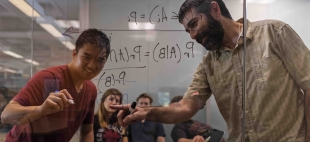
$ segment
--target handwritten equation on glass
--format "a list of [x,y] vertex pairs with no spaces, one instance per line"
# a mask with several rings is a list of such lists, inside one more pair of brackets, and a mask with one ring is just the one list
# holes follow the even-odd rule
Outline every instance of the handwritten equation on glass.
[[[125,46],[115,49],[111,43],[111,48],[109,58],[110,62],[112,62],[116,64],[124,62],[139,62],[144,63],[145,59],[149,58],[156,63],[170,60],[173,62],[180,63],[180,61],[185,59],[194,58],[194,42],[189,41],[181,44],[179,43],[172,43],[152,42],[146,46],[141,44],[137,44],[130,46]],[[128,74],[128,68],[138,68],[143,69],[147,66],[135,67],[123,67],[123,66],[116,69],[117,71],[113,71],[113,73],[108,72],[105,70],[116,70],[114,69],[104,69],[101,73],[99,79],[95,79],[100,93],[102,93],[99,86],[112,87],[118,85],[124,85],[128,82],[134,83],[137,81],[128,80],[128,76],[126,76],[126,71]],[[155,24],[157,22],[164,22],[169,20],[167,19],[178,20],[178,14],[175,12],[169,12],[166,14],[165,8],[157,5],[150,11],[149,15],[145,15],[148,13],[141,13],[133,11],[128,15],[124,16],[125,19],[128,16],[128,22],[135,22],[135,24],[140,24],[136,21],[147,19],[151,24]],[[184,30],[172,30],[150,29],[135,30],[129,29],[99,29],[99,30],[108,32],[116,32],[147,31],[152,30],[160,32],[184,32]],[[73,39],[72,34],[81,33],[84,29],[75,29],[71,27],[62,34]],[[112,44],[112,39],[111,40],[112,33],[110,33],[109,40]]]
[[[97,80],[97,87],[99,88],[100,84],[104,84],[105,87],[112,87],[116,85],[125,85],[127,81],[128,82],[134,83],[138,81],[128,80],[125,79],[126,75],[126,71],[125,70],[126,68],[128,72],[128,69],[143,69],[147,67],[145,66],[141,66],[137,67],[125,67],[110,69],[104,69],[102,74],[100,75],[99,79],[93,79],[92,81],[96,81]],[[109,70],[113,72],[114,73],[105,73]],[[120,71],[115,71],[117,70],[122,70]],[[100,88],[99,91],[100,92],[101,92]]]
[[[154,7],[148,16],[148,19],[151,24],[155,24],[155,20],[157,22],[161,22],[168,21],[168,18],[164,9],[164,8],[163,6],[160,10],[159,5],[158,5]],[[128,17],[128,21],[129,23],[132,19],[137,25],[137,18],[138,18],[142,19],[147,18],[145,14],[137,14],[137,12],[136,11],[132,11]],[[178,14],[176,12],[172,12],[172,16],[170,18],[174,20],[177,20],[178,18]],[[157,13],[159,12],[160,14]]]
[[[139,62],[141,62],[143,56],[147,57],[151,56],[155,62],[159,62],[159,60],[177,59],[177,63],[179,63],[184,55],[187,58],[194,58],[194,51],[193,53],[194,46],[194,42],[187,42],[186,44],[181,47],[177,44],[171,46],[167,45],[162,45],[159,43],[156,44],[153,49],[152,52],[148,51],[143,52],[142,53],[141,48],[145,48],[140,45],[133,47],[132,49],[125,47],[122,49],[117,50],[111,49],[110,56],[110,61],[114,62],[118,62],[123,61],[128,62],[131,60],[135,60]],[[183,53],[182,50],[186,50]]]
[[101,79],[106,73],[107,72],[103,72],[99,80],[98,79],[98,83],[103,80],[106,87],[116,86],[115,85],[116,83],[119,84],[125,85],[125,81],[126,73],[127,72],[123,71],[117,75],[112,74],[106,75],[108,76],[104,78],[106,79]]

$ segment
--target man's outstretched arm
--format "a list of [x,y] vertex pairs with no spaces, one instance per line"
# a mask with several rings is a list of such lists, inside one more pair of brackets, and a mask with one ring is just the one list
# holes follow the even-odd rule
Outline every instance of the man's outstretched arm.
[[169,106],[165,107],[154,107],[146,108],[147,112],[146,116],[146,120],[154,121],[169,124],[173,124],[183,122],[188,120],[194,116],[197,112],[199,110],[203,107],[203,103],[199,103],[189,99],[183,99],[179,102],[170,104]]
[[125,115],[128,111],[130,104],[126,105],[113,105],[109,107],[116,109],[120,109],[118,116],[118,120],[120,124],[121,125],[127,127],[128,125],[144,119],[151,121],[169,124],[175,124],[173,123],[183,122],[190,119],[190,118],[196,114],[198,110],[202,108],[204,104],[196,102],[190,99],[182,99],[181,101],[177,103],[173,103],[168,106],[164,107],[152,107],[142,108],[136,107],[135,112],[125,117]]
[[51,113],[54,113],[62,110],[70,105],[67,98],[68,98],[72,99],[71,95],[68,93],[66,89],[65,89],[63,90],[62,90],[57,93],[51,93],[43,103],[42,105],[38,106],[23,106],[17,102],[16,101],[12,101],[6,106],[4,110],[1,114],[1,122],[5,124],[19,125],[26,124],[32,122],[41,117],[47,115]]

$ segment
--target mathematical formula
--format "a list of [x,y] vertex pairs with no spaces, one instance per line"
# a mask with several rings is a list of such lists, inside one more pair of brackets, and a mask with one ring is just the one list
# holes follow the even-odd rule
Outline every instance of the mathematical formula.
[[[158,5],[154,7],[151,12],[148,16],[147,18],[145,14],[139,14],[135,11],[132,11],[128,17],[128,22],[133,21],[137,24],[137,19],[139,18],[141,19],[148,18],[148,20],[151,24],[155,24],[155,22],[161,22],[168,21],[168,18],[164,9],[164,7],[163,6],[160,10],[159,5]],[[168,17],[171,19],[176,20],[178,19],[178,14],[176,12],[172,12],[172,15]],[[161,14],[158,14],[159,13]]]
[[[175,44],[172,46],[166,45],[158,43],[155,46],[152,51],[147,51],[143,52],[142,53],[141,48],[147,48],[140,45],[138,45],[132,48],[130,47],[125,47],[122,49],[117,50],[113,49],[111,49],[110,56],[110,61],[115,62],[117,62],[116,63],[121,61],[128,62],[131,60],[135,60],[139,62],[141,62],[143,56],[146,57],[151,57],[155,62],[159,62],[161,60],[177,59],[177,63],[181,62],[182,57],[189,58],[194,58],[194,51],[193,53],[194,47],[194,42],[188,42],[180,48],[179,44]],[[183,53],[182,50],[186,50]]]

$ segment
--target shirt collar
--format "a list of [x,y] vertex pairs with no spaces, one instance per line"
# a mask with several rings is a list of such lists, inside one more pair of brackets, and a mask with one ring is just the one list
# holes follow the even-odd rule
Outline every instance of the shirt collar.
[[[253,28],[250,26],[252,25],[250,21],[248,19],[246,23],[247,23],[246,29],[247,28],[246,36],[247,40],[252,40],[252,35],[253,37],[252,30],[249,29]],[[225,46],[223,46],[217,51],[216,51],[217,53],[220,52],[233,51],[233,49],[231,49]],[[238,44],[236,45],[239,45],[243,43],[243,40],[242,40],[244,36],[243,31],[243,27],[241,33],[242,31],[242,33],[239,39],[238,40]],[[236,21],[237,22],[243,24],[243,22],[244,18],[241,18]]]
[[[246,20],[247,22],[246,21],[247,25],[246,24],[247,28],[246,26],[247,30],[246,35],[247,39],[250,39],[251,40],[253,35],[252,32],[251,28],[252,30],[252,23],[248,20]],[[240,18],[240,19],[235,22],[237,22],[243,24],[243,22],[244,18]],[[243,32],[240,38],[241,40],[241,37],[245,36],[243,34]]]

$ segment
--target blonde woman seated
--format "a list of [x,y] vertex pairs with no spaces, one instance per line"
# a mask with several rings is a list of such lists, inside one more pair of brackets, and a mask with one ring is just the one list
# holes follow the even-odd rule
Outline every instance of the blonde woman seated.
[[110,105],[121,104],[122,100],[122,94],[119,90],[112,88],[106,91],[103,95],[97,112],[95,115],[94,120],[94,141],[97,142],[128,142],[126,130],[119,125],[117,121],[117,116],[118,110],[109,108]]

